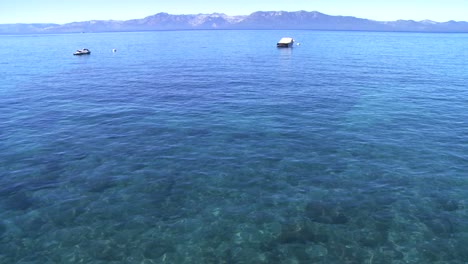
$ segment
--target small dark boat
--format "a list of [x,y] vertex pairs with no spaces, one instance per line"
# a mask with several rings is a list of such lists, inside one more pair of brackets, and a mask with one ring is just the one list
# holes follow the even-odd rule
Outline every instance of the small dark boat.
[[280,48],[284,47],[287,48],[292,47],[294,43],[294,39],[289,37],[284,37],[277,43],[277,47]]
[[75,55],[87,55],[91,54],[91,51],[85,48],[82,48],[84,49],[78,50],[74,53],[72,54]]

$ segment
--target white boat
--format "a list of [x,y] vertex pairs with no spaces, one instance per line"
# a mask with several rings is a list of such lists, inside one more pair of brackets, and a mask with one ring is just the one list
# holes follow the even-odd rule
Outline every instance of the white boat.
[[284,37],[277,43],[277,47],[284,47],[288,48],[293,46],[294,42],[294,39],[290,37]]
[[82,48],[84,49],[78,50],[74,53],[72,54],[75,55],[88,55],[92,52],[86,48]]

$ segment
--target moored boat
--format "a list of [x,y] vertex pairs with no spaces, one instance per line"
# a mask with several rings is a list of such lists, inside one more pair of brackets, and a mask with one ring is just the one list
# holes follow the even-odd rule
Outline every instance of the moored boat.
[[74,53],[72,54],[75,55],[88,55],[92,52],[86,48],[82,48],[84,49],[78,50]]
[[277,47],[283,47],[287,48],[292,47],[294,43],[294,39],[290,37],[284,37],[277,43]]

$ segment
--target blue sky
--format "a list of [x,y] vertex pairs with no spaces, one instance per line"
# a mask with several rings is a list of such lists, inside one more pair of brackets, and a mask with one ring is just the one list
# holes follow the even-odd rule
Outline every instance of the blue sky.
[[317,11],[332,15],[347,15],[384,21],[402,19],[422,20],[427,19],[441,22],[451,20],[468,21],[468,0],[237,0],[233,1],[213,0],[91,0],[4,0],[0,5],[0,24],[11,23],[65,23],[77,21],[96,20],[124,20],[144,17],[161,12],[165,12],[173,14],[190,14],[219,12],[231,15],[245,15],[257,11],[296,11],[300,10]]

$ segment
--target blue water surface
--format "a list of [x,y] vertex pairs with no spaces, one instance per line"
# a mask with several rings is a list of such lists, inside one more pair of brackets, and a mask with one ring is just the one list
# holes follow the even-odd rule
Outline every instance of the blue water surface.
[[[370,263],[468,263],[468,56],[468,34],[289,31],[168,31],[160,32],[0,36],[0,263]],[[283,36],[293,36],[300,44],[291,49],[276,49],[276,42]],[[72,56],[73,51],[88,47],[93,53],[88,56]]]

